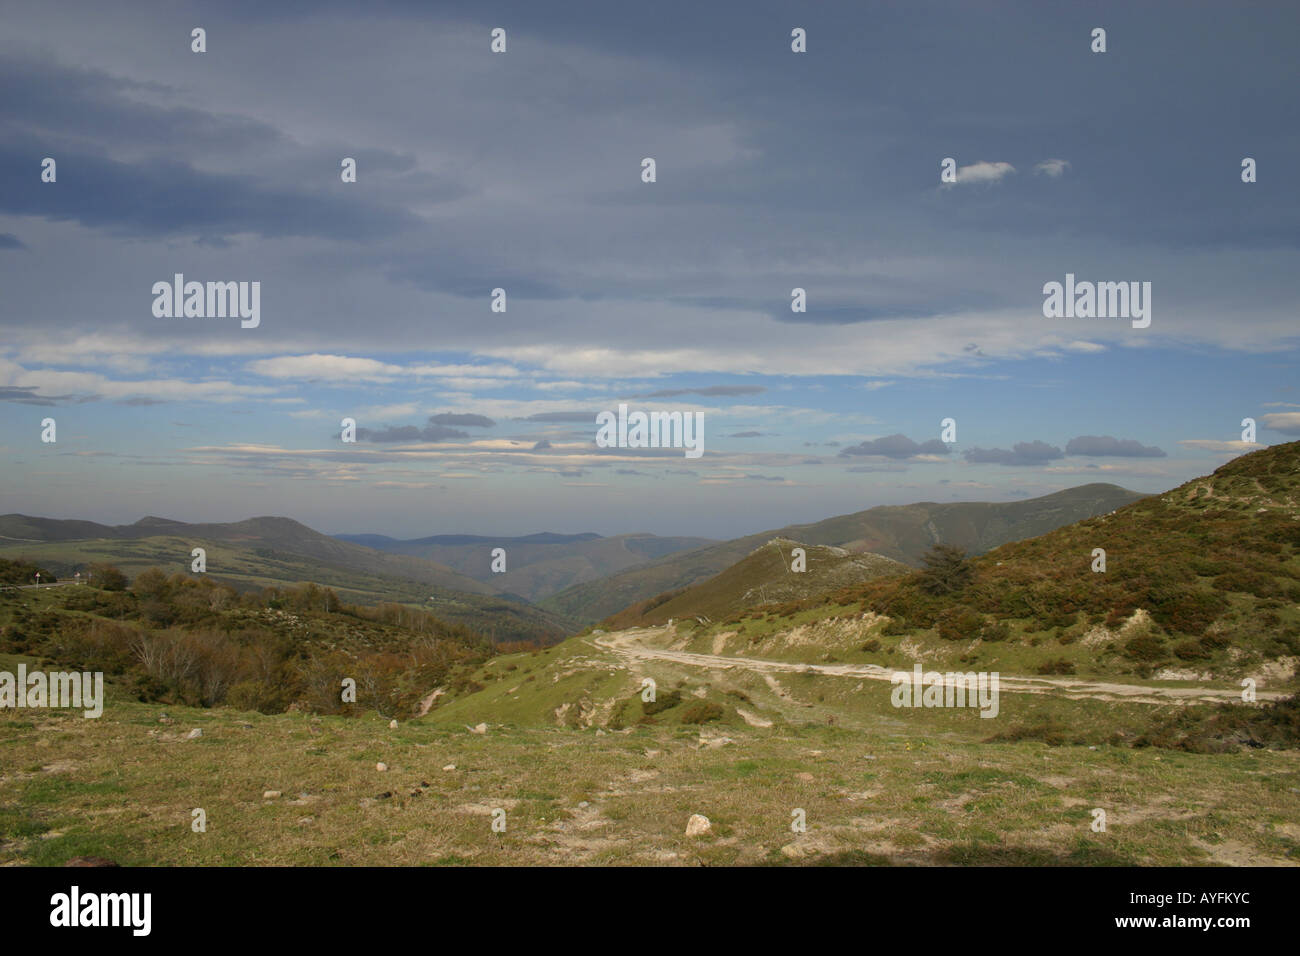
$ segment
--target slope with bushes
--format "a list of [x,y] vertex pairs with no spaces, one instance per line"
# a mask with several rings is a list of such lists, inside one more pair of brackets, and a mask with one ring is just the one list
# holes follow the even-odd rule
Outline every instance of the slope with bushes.
[[[494,653],[485,636],[421,610],[394,604],[361,607],[342,603],[332,590],[311,585],[243,593],[204,576],[166,575],[154,568],[137,576],[129,590],[106,590],[89,585],[25,592],[0,592],[0,653],[27,656],[58,670],[100,671],[139,700],[201,706],[225,705],[274,714],[291,708],[333,713],[374,710],[393,716],[409,716],[416,704],[456,668],[475,664]],[[356,707],[343,700],[343,679],[356,681]]]

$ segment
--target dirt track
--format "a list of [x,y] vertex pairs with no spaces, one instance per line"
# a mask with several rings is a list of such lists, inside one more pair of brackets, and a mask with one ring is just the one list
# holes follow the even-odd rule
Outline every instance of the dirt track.
[[[810,671],[831,676],[887,681],[901,669],[865,664],[811,664],[699,653],[647,646],[639,642],[640,638],[665,635],[669,629],[661,627],[607,633],[591,639],[594,644],[628,661],[647,661],[656,660],[719,670],[743,669],[759,673],[805,673]],[[1117,683],[1071,678],[1028,677],[999,674],[999,690],[1012,693],[1057,694],[1072,699],[1120,700],[1156,704],[1220,702],[1240,702],[1242,691],[1229,688],[1194,687],[1166,687]],[[1290,694],[1259,690],[1256,695],[1259,701],[1278,700]],[[910,667],[903,672],[911,674]]]

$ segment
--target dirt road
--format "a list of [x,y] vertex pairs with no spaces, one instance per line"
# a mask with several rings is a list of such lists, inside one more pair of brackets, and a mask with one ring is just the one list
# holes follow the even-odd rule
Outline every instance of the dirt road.
[[[867,664],[812,664],[700,653],[649,646],[641,642],[644,638],[664,636],[669,628],[659,627],[607,633],[590,639],[598,646],[629,662],[661,661],[719,670],[742,669],[760,673],[805,673],[810,671],[826,675],[888,682],[900,669]],[[1241,702],[1241,691],[1237,689],[1202,687],[1169,687],[1116,683],[1073,678],[1026,677],[999,674],[999,691],[1035,694],[1056,694],[1073,699],[1087,698],[1157,704],[1221,702]],[[1255,694],[1260,702],[1285,698],[1289,693],[1258,690]],[[910,674],[910,667],[903,672]]]

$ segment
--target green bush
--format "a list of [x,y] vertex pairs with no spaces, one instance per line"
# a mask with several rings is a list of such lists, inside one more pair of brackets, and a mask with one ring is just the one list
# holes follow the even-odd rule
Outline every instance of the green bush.
[[1143,634],[1134,637],[1126,643],[1123,652],[1125,656],[1140,662],[1152,663],[1164,659],[1166,655],[1165,643],[1160,636],[1149,634]]
[[653,716],[678,705],[681,701],[680,691],[674,690],[664,694],[657,694],[655,701],[641,701],[641,708],[644,716]]
[[983,624],[983,617],[973,610],[963,605],[959,605],[940,612],[935,619],[939,635],[943,640],[954,641],[971,639],[978,634]]
[[707,701],[698,701],[688,706],[681,714],[681,722],[685,724],[700,724],[719,719],[723,716],[724,712],[721,706],[715,703]]
[[980,631],[979,636],[984,642],[1000,642],[1009,639],[1011,632],[1010,625],[1004,621],[988,621]]
[[1071,675],[1075,673],[1075,665],[1071,662],[1063,658],[1052,661],[1046,661],[1038,665],[1037,669],[1037,673],[1041,675]]

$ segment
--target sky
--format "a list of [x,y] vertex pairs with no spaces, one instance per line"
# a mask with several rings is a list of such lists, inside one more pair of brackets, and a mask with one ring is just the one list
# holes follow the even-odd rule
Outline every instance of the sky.
[[[2,3],[0,12],[0,511],[128,524],[146,515],[205,522],[284,514],[328,533],[515,535],[542,531],[735,536],[891,503],[1018,500],[1100,480],[1155,494],[1253,449],[1300,438],[1300,74],[1296,4],[788,3],[236,3]],[[259,282],[260,319],[155,315],[153,286],[179,273],[193,282]],[[703,450],[598,446],[598,413],[634,410],[703,414]],[[1046,316],[1044,286],[1075,281],[1150,283],[1149,326],[1122,317]],[[356,160],[356,182],[343,182],[343,159]],[[1242,159],[1255,160],[1255,182],[1243,182]],[[356,442],[343,441],[343,419],[356,421]]]

